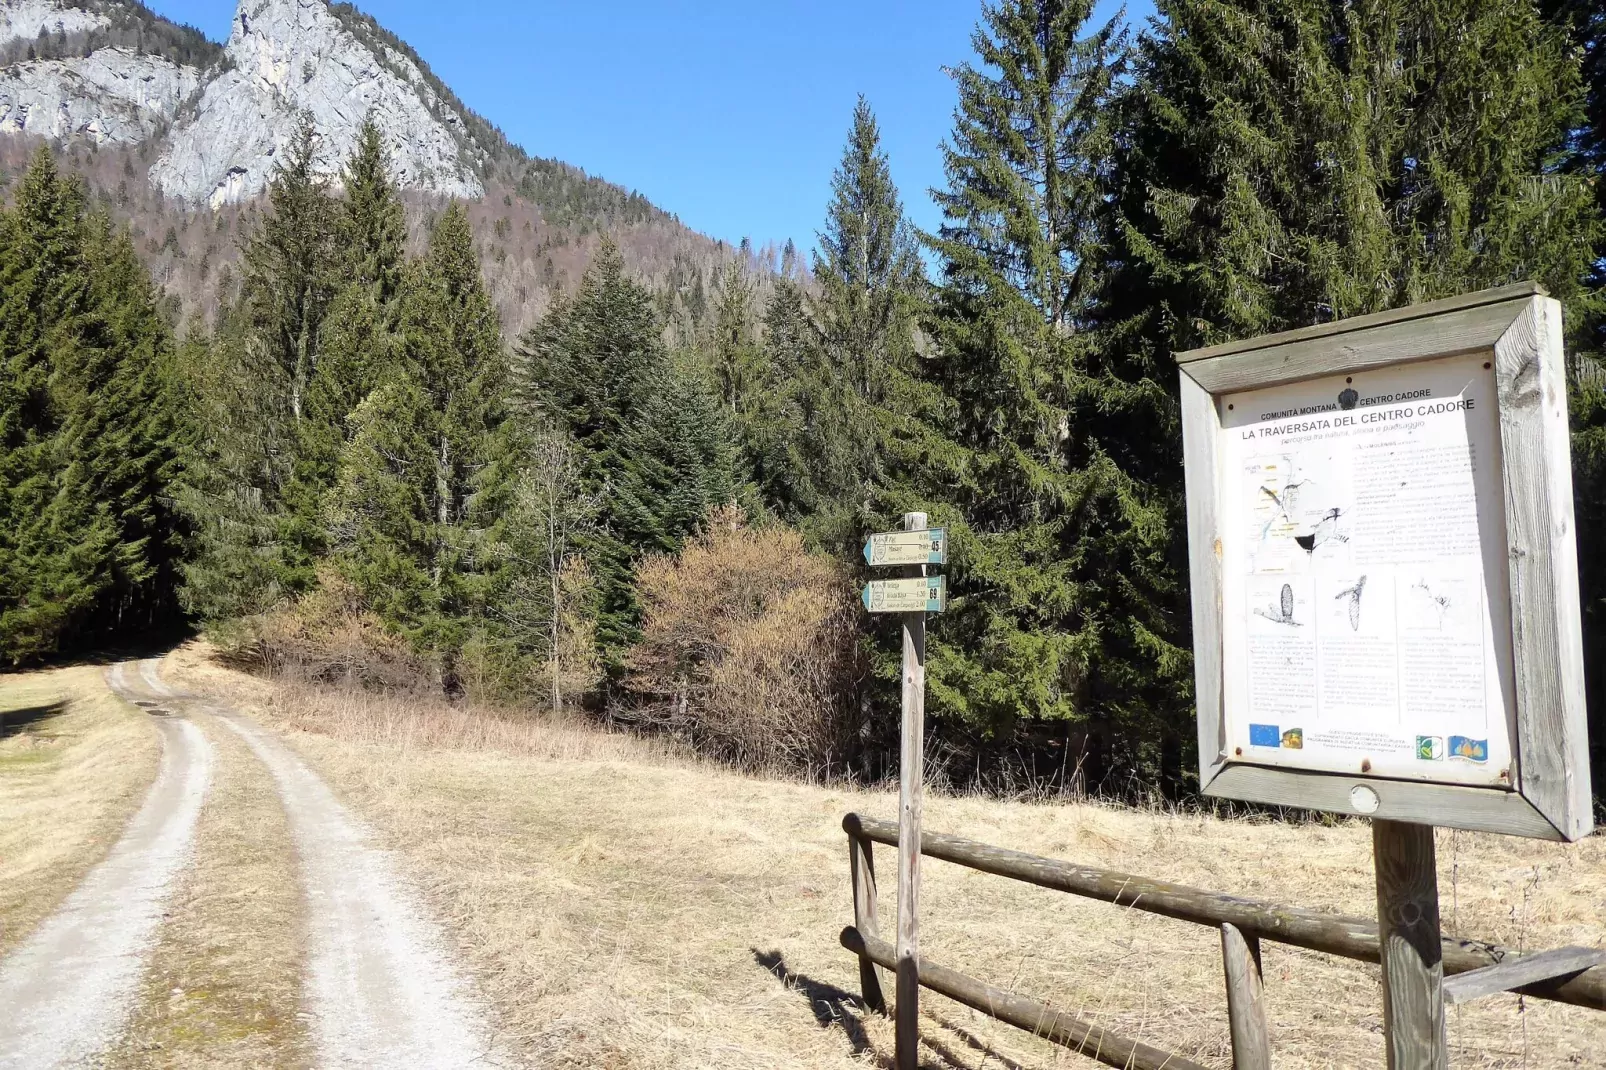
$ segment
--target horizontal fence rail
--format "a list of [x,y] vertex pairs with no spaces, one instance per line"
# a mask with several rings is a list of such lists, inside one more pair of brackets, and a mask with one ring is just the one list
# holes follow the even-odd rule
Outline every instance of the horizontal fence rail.
[[[1377,921],[1331,914],[1196,889],[1186,886],[1027,854],[945,834],[926,832],[921,837],[921,855],[1023,882],[1214,928],[1231,924],[1249,940],[1268,940],[1374,964],[1380,961]],[[1514,989],[1518,994],[1606,1011],[1606,967],[1597,966],[1566,977],[1537,982]],[[1443,969],[1447,976],[1522,959],[1518,953],[1493,943],[1443,938]],[[850,840],[861,840],[897,847],[898,825],[852,813],[842,821]]]
[[[1055,1009],[1043,1003],[995,987],[948,968],[936,964],[922,957],[918,965],[919,984],[1000,1020],[1109,1065],[1140,1070],[1207,1070],[1205,1066],[1149,1045],[1115,1035],[1101,1027]],[[888,970],[897,968],[893,946],[849,927],[840,934],[842,947]]]

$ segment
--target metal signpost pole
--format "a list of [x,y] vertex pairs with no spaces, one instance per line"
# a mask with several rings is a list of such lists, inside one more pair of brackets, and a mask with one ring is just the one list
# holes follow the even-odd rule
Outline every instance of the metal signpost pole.
[[[916,1070],[918,1063],[918,974],[919,952],[918,909],[920,858],[920,833],[923,802],[923,733],[926,612],[902,613],[903,652],[902,661],[902,709],[897,907],[895,1011],[895,1070]],[[926,513],[906,513],[902,521],[907,532],[926,528]],[[907,566],[909,577],[924,577],[926,565]]]

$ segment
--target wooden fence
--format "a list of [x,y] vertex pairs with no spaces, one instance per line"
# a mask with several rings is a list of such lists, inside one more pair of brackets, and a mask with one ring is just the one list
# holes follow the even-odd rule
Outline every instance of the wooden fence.
[[[1278,905],[1028,854],[929,831],[921,836],[921,854],[987,873],[1216,929],[1221,934],[1234,1070],[1265,1070],[1270,1067],[1269,1040],[1261,994],[1260,941],[1268,940],[1366,962],[1380,962],[1377,921]],[[1443,959],[1445,1002],[1455,1003],[1501,990],[1606,1011],[1606,968],[1601,951],[1573,948],[1522,955],[1491,943],[1444,938]],[[1030,998],[1000,989],[922,958],[918,968],[919,985],[1110,1066],[1146,1070],[1205,1070],[1196,1062],[1116,1034]],[[863,999],[871,1009],[886,1011],[879,969],[895,969],[894,947],[879,938],[873,843],[897,847],[898,824],[849,813],[842,822],[848,837],[855,923],[841,933],[841,945],[858,956]]]

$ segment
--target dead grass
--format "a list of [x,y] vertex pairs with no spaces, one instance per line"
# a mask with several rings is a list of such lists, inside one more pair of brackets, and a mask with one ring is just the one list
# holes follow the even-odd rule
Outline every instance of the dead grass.
[[21,942],[110,850],[153,782],[160,757],[160,740],[145,716],[107,692],[99,667],[77,667],[0,677],[0,956]]
[[220,666],[209,657],[210,648],[200,643],[184,646],[165,661],[171,682],[193,685],[199,692],[254,706],[276,725],[296,731],[328,736],[342,741],[410,753],[444,751],[514,755],[558,761],[629,761],[641,763],[684,762],[701,764],[691,751],[668,740],[646,740],[625,732],[607,732],[580,717],[553,717],[492,706],[454,705],[409,695],[391,696],[355,689],[325,688],[297,679],[272,682]]
[[234,734],[209,717],[189,710],[219,753],[213,783],[197,827],[194,860],[177,888],[141,986],[139,1006],[110,1063],[133,1068],[304,1066],[311,1064],[307,1028],[299,1002],[306,941],[306,926],[290,831],[269,772]]
[[[855,1008],[856,968],[835,937],[852,920],[841,817],[848,809],[892,817],[893,796],[742,777],[624,738],[568,727],[472,725],[472,712],[355,712],[328,696],[292,693],[209,666],[194,647],[170,664],[170,679],[228,690],[237,701],[280,729],[405,856],[478,977],[508,1036],[535,1065],[566,1067],[800,1067],[814,1070],[889,1064],[889,1025]],[[1218,940],[1212,931],[928,861],[924,884],[923,943],[927,957],[1218,1067],[1229,1065]],[[1367,828],[1359,823],[1328,827],[1223,820],[1205,815],[961,798],[929,799],[928,826],[1001,845],[1225,891],[1365,916],[1374,909]],[[1447,929],[1526,948],[1606,942],[1606,838],[1569,846],[1446,831],[1439,841]],[[1382,1066],[1377,968],[1268,944],[1267,985],[1279,1068]],[[1452,1061],[1461,1068],[1598,1066],[1606,1043],[1606,1013],[1499,996],[1451,1010]],[[1091,1064],[932,995],[926,998],[927,1067],[1079,1067]],[[882,931],[891,931],[892,885],[884,875]],[[892,872],[891,854],[878,849],[881,874]]]

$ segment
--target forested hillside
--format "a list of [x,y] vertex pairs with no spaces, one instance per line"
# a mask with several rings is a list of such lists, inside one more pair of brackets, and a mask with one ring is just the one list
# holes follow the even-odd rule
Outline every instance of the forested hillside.
[[[14,664],[86,647],[175,612],[250,657],[327,679],[588,709],[686,736],[732,762],[878,774],[895,731],[893,642],[853,607],[859,540],[915,508],[951,530],[951,610],[931,625],[928,705],[948,776],[1003,784],[1020,775],[1123,791],[1186,790],[1194,720],[1175,361],[1179,350],[1534,278],[1565,304],[1571,353],[1578,506],[1595,745],[1606,740],[1606,384],[1602,377],[1601,19],[1587,6],[1515,0],[1343,5],[1300,0],[1163,0],[1147,27],[1090,23],[1091,2],[995,0],[982,7],[972,62],[959,64],[937,232],[917,233],[906,220],[869,101],[858,103],[812,257],[714,247],[631,202],[565,215],[571,173],[537,167],[476,205],[411,202],[389,184],[379,132],[370,126],[337,187],[316,177],[307,133],[259,207],[172,216],[128,188],[105,199],[138,229],[122,236],[45,154],[35,156],[4,219],[4,299],[28,314],[4,322],[0,432],[0,646]],[[77,154],[97,191],[117,190],[115,156]],[[137,249],[159,273],[154,287],[133,264]],[[185,296],[159,316],[158,285]]]
[[[606,234],[616,243],[638,277],[651,286],[670,326],[687,336],[709,315],[721,265],[741,253],[755,269],[779,264],[782,252],[770,249],[742,251],[702,236],[662,213],[613,215],[632,194],[561,163],[533,161],[522,191],[493,184],[484,199],[466,203],[486,279],[504,326],[515,334],[532,325],[558,295],[572,291]],[[260,221],[264,206],[260,199],[213,209],[188,206],[163,196],[146,178],[156,147],[95,146],[78,140],[57,148],[64,168],[84,178],[90,199],[128,231],[180,324],[198,316],[209,321],[220,307],[235,299],[242,241]],[[0,192],[13,198],[40,138],[0,137]],[[402,193],[413,251],[423,246],[429,223],[444,205],[420,193]]]

